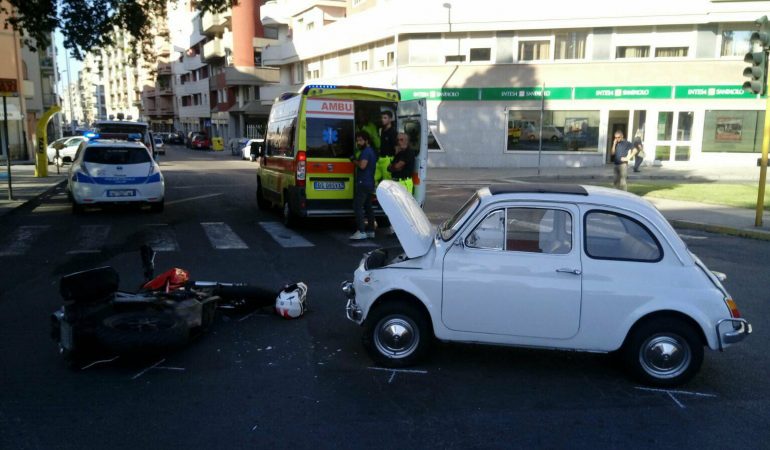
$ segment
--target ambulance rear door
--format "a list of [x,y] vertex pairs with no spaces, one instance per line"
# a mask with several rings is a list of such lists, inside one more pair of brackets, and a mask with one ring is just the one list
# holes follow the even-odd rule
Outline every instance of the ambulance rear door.
[[413,176],[414,186],[414,196],[418,203],[423,206],[426,193],[426,187],[428,156],[428,128],[426,102],[424,99],[402,101],[398,103],[397,118],[398,130],[407,134],[409,138],[409,144],[415,153],[415,172]]

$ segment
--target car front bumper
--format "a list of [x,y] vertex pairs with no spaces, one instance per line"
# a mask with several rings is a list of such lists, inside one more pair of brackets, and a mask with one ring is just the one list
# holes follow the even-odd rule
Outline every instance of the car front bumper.
[[341,285],[342,290],[347,299],[346,311],[346,315],[348,319],[358,324],[362,323],[363,313],[361,308],[357,305],[355,297],[355,289],[352,281],[344,281]]
[[[723,351],[726,346],[742,341],[753,331],[751,325],[747,320],[740,318],[721,319],[716,326],[716,330],[719,342],[719,350]],[[722,326],[727,323],[732,325],[732,327],[724,327]]]

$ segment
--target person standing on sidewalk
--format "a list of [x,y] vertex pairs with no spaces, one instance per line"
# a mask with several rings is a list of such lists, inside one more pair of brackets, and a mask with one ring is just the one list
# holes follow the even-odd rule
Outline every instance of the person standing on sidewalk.
[[[378,158],[377,154],[371,146],[371,139],[366,131],[360,131],[356,133],[356,146],[360,151],[360,155],[357,159],[355,155],[351,156],[351,160],[356,167],[355,182],[355,188],[353,204],[357,227],[357,231],[349,237],[352,240],[361,240],[375,237],[374,227],[375,219],[372,203],[372,198],[375,188],[375,183],[374,176]],[[364,211],[366,214],[367,222],[364,221]]]
[[627,191],[627,179],[628,161],[633,158],[636,153],[636,150],[631,142],[624,139],[624,135],[622,131],[616,131],[614,134],[614,141],[611,149],[611,153],[614,164],[614,187],[621,190]]

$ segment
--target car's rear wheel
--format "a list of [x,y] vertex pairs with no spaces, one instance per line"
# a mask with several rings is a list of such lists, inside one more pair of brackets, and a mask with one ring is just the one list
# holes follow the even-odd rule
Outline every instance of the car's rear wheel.
[[284,193],[284,199],[282,211],[282,220],[284,225],[288,228],[296,228],[299,224],[299,217],[291,210],[288,199],[288,195]]
[[669,317],[661,317],[644,322],[634,329],[629,336],[622,352],[623,358],[628,369],[638,380],[646,384],[663,387],[668,387],[680,385],[691,379],[698,371],[702,365],[704,353],[704,344],[697,330],[690,324],[680,319]]
[[424,358],[428,351],[433,339],[429,318],[414,305],[405,301],[389,301],[376,307],[365,321],[362,341],[371,358],[378,364],[387,367],[404,367],[412,365]]

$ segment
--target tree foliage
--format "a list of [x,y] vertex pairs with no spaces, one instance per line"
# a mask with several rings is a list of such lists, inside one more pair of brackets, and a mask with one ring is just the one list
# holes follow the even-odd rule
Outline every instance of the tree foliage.
[[[131,38],[132,48],[134,56],[152,49],[152,42],[156,34],[154,27],[158,20],[166,16],[169,0],[0,0],[0,11],[8,16],[3,27],[10,27],[19,32],[25,45],[33,49],[46,48],[50,45],[52,33],[58,28],[64,37],[64,45],[75,58],[82,60],[87,52],[113,44],[113,28],[123,29]],[[235,0],[190,0],[200,11],[220,12],[231,6]]]

